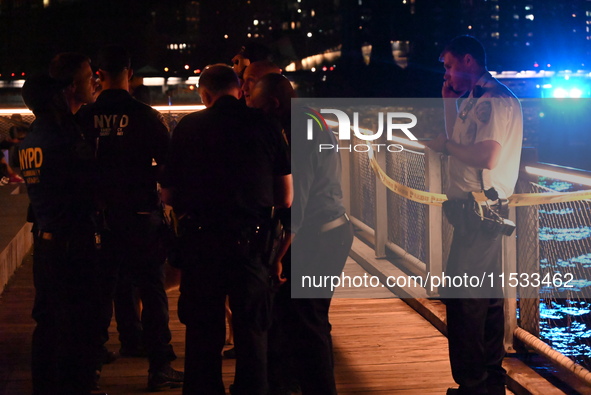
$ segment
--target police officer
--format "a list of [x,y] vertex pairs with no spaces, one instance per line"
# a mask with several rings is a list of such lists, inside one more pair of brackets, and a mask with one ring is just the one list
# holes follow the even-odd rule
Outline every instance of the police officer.
[[100,338],[97,331],[96,311],[99,307],[95,237],[93,187],[95,180],[93,173],[94,162],[91,148],[83,139],[74,115],[83,104],[92,102],[95,86],[89,58],[79,53],[61,53],[50,62],[49,74],[32,77],[26,81],[22,91],[23,100],[36,116],[29,133],[20,146],[19,157],[38,231],[34,248],[34,282],[36,291],[33,316],[37,324],[32,338],[32,377],[34,394],[88,394],[93,387],[100,348]]
[[[273,323],[269,342],[275,347],[269,349],[270,366],[270,394],[276,395],[290,393],[299,386],[303,395],[328,395],[337,393],[334,375],[334,366],[329,311],[333,292],[328,289],[305,289],[302,285],[302,275],[314,275],[324,278],[341,274],[353,241],[353,231],[342,202],[341,175],[341,165],[339,153],[334,150],[320,152],[317,147],[322,143],[336,144],[334,135],[327,129],[314,131],[313,140],[307,140],[303,132],[307,117],[301,110],[292,114],[290,102],[295,94],[289,81],[279,74],[271,73],[262,76],[252,90],[249,102],[254,106],[261,108],[281,122],[284,131],[291,144],[294,198],[288,229],[289,234],[279,251],[276,264],[276,274],[282,284],[275,299]],[[302,128],[292,130],[290,119]],[[247,68],[246,74],[255,63]],[[281,278],[282,273],[287,279]]]
[[[486,70],[486,53],[481,43],[472,36],[458,36],[444,48],[440,58],[446,71],[442,91],[446,113],[446,130],[450,137],[443,133],[427,144],[432,150],[449,154],[449,185],[446,192],[449,200],[443,207],[447,217],[455,228],[445,275],[462,277],[487,275],[501,272],[502,234],[484,225],[491,223],[487,218],[497,218],[507,214],[506,200],[513,192],[518,175],[523,131],[523,119],[520,103],[513,93]],[[440,291],[446,304],[450,361],[454,379],[459,385],[458,389],[449,389],[447,394],[504,395],[506,373],[502,366],[504,354],[504,321],[502,289],[497,283],[490,287],[446,287]],[[474,222],[462,220],[473,215],[474,203],[471,192],[487,191],[485,199],[477,201],[483,217]],[[463,212],[446,208],[460,207],[470,209]],[[466,97],[459,106],[456,100],[460,97]]]
[[[114,290],[115,309],[121,344],[121,355],[137,355],[144,345],[150,361],[148,383],[150,391],[169,386],[180,386],[184,374],[173,369],[169,363],[176,358],[170,342],[168,299],[165,291],[163,270],[166,254],[163,243],[163,224],[157,191],[157,171],[163,166],[170,136],[161,115],[150,107],[132,98],[128,91],[128,81],[132,74],[129,54],[124,47],[113,45],[102,48],[98,58],[98,72],[102,90],[95,103],[81,111],[80,118],[85,134],[89,140],[94,142],[100,178],[99,187],[99,197],[104,215],[101,257],[105,271],[103,277],[107,282],[107,295],[102,316],[104,340],[108,340],[108,331],[111,315],[111,305]],[[143,305],[140,323],[133,291],[136,286]]]
[[253,108],[251,101],[251,93],[254,87],[261,77],[267,74],[281,74],[281,69],[272,62],[265,60],[250,63],[245,69],[243,73],[243,79],[242,90],[246,105]]
[[291,202],[291,177],[286,148],[280,134],[266,119],[260,111],[247,108],[239,101],[240,87],[237,74],[227,65],[213,65],[205,69],[200,78],[199,92],[207,109],[183,117],[174,131],[168,160],[162,181],[163,198],[183,219],[183,252],[179,307],[179,318],[186,326],[186,341],[184,394],[224,395],[225,391],[221,371],[221,353],[225,338],[225,299],[228,294],[233,315],[236,357],[236,373],[231,391],[235,395],[267,395],[266,340],[270,311],[269,265],[263,261],[261,242],[270,219],[272,206],[289,206]]
[[263,45],[254,42],[250,42],[241,47],[237,54],[231,59],[233,70],[236,72],[242,84],[244,71],[251,63],[259,61],[270,61],[272,56],[270,50]]

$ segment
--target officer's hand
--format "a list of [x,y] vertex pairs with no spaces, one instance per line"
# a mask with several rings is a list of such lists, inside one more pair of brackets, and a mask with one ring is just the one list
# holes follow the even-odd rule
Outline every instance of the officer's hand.
[[271,281],[273,285],[277,288],[283,284],[288,280],[284,277],[283,272],[283,267],[282,262],[279,260],[273,263],[270,272]]
[[424,145],[437,152],[444,152],[445,150],[445,145],[447,141],[447,136],[443,133],[439,133],[436,138],[432,140],[422,142]]
[[448,80],[445,80],[442,87],[442,97],[445,98],[457,98],[463,95],[464,92],[459,92],[453,89],[451,85]]

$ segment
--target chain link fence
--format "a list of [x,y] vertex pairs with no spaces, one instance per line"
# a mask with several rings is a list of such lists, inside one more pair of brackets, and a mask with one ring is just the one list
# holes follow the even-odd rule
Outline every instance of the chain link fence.
[[[539,273],[542,282],[539,287],[520,288],[519,311],[519,325],[545,342],[553,348],[584,366],[591,367],[591,201],[583,200],[574,202],[547,204],[529,207],[520,207],[517,211],[518,269],[519,273]],[[532,180],[521,179],[518,186],[518,193],[548,193],[579,190],[587,187],[571,184],[560,180],[541,178]]]
[[[351,155],[351,194],[351,214],[373,229],[375,229],[376,201],[375,196],[376,182],[376,178],[371,168],[369,158],[367,153],[354,151]],[[355,137],[352,144],[362,144],[361,140]]]
[[[423,262],[428,262],[428,239],[425,234],[428,227],[428,206],[423,204],[412,201],[388,190],[387,204],[388,224],[388,241],[392,242]],[[404,151],[386,156],[386,173],[395,181],[415,189],[426,190],[425,179],[425,153],[409,150]]]

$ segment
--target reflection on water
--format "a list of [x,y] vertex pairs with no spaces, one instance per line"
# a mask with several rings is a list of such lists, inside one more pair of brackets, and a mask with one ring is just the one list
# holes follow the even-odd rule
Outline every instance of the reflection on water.
[[[571,288],[547,286],[540,287],[540,338],[562,353],[570,357],[587,368],[591,368],[591,221],[591,205],[587,202],[575,202],[539,206],[539,236],[540,274],[572,273],[575,279],[569,283]],[[567,182],[540,179],[539,185],[561,192],[584,189]]]
[[591,227],[582,227],[555,229],[557,228],[541,227],[539,229],[539,237],[540,241],[573,241],[582,240],[587,238],[591,236]]
[[572,358],[580,364],[589,366],[591,359],[591,329],[589,326],[590,322],[591,304],[585,301],[579,300],[567,300],[564,299],[551,301],[547,304],[543,302],[540,303],[540,337],[552,346],[556,350]]

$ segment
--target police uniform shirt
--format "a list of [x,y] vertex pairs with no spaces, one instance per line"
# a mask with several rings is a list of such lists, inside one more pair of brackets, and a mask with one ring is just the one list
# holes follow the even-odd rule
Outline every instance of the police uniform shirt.
[[203,226],[218,229],[226,229],[261,220],[261,209],[273,206],[273,186],[275,177],[291,174],[291,168],[286,145],[276,127],[258,110],[249,108],[232,96],[221,96],[211,107],[185,116],[174,130],[167,164],[161,182],[162,187],[173,189],[175,197],[174,208],[177,213],[188,213]]
[[[500,198],[506,198],[512,194],[518,176],[523,134],[523,122],[520,102],[509,89],[486,72],[477,82],[476,87],[460,105],[458,116],[455,122],[451,139],[455,143],[463,145],[470,145],[488,140],[496,141],[501,147],[501,153],[496,166],[490,170],[484,170],[483,174],[485,190],[493,187],[497,190]],[[449,185],[447,191],[448,198],[465,199],[469,192],[481,190],[480,169],[465,164],[451,154],[449,158]]]
[[154,160],[159,166],[164,164],[169,143],[168,129],[161,114],[147,105],[133,98],[125,89],[109,89],[102,91],[95,103],[81,110],[80,119],[87,139],[94,144],[100,175],[100,192],[107,206],[134,211],[150,211],[155,209],[158,204],[156,167],[152,165]]
[[[340,155],[335,149],[319,151],[320,144],[326,145],[339,146],[331,130],[314,127],[311,141],[307,139],[305,130],[298,129],[296,134],[292,129],[291,138],[291,148],[294,191],[294,199],[291,209],[291,233],[296,233],[302,228],[317,228],[331,221],[340,217],[346,212],[342,202],[343,196],[341,185],[341,164]],[[295,115],[294,125],[305,125],[307,117],[303,111]]]
[[19,156],[22,173],[27,185],[28,193],[39,230],[47,232],[60,233],[71,231],[74,226],[90,222],[94,204],[94,189],[96,182],[93,152],[89,144],[84,140],[72,114],[62,114],[59,119],[55,113],[49,112],[37,115],[25,140],[20,143]]

